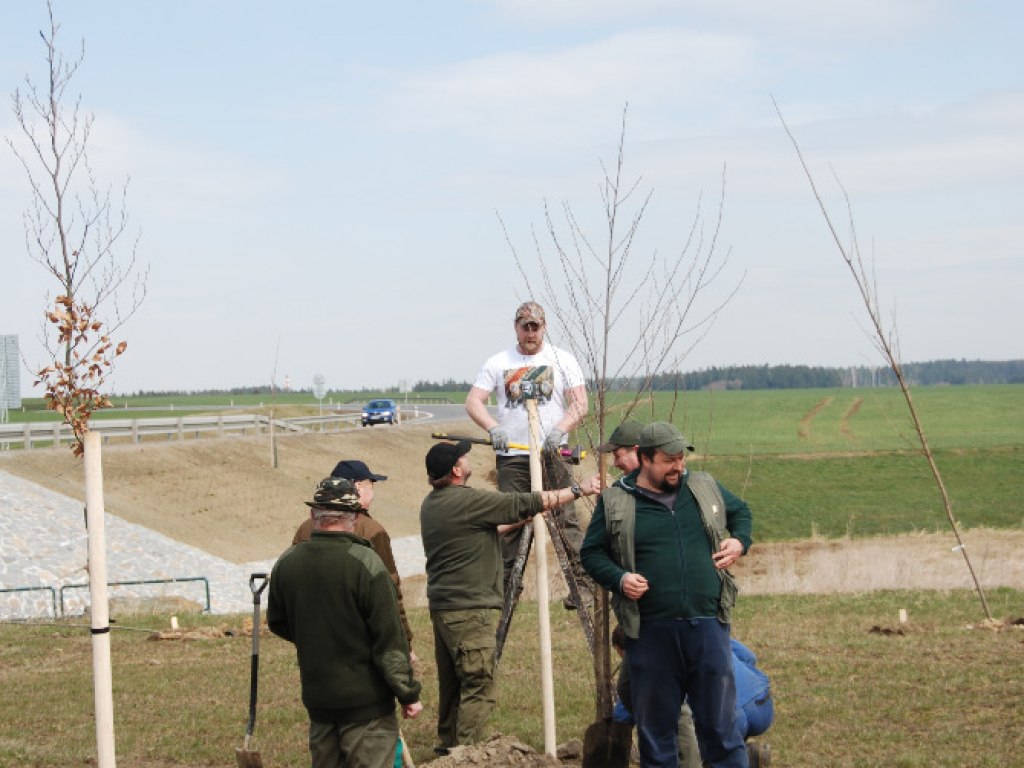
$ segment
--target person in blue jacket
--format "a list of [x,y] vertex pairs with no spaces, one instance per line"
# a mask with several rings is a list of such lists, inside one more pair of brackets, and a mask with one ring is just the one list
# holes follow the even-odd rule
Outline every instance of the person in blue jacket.
[[733,657],[733,669],[737,695],[736,704],[739,730],[745,739],[763,734],[772,724],[774,717],[774,709],[769,680],[766,674],[756,666],[757,659],[751,650],[734,638],[730,638]]

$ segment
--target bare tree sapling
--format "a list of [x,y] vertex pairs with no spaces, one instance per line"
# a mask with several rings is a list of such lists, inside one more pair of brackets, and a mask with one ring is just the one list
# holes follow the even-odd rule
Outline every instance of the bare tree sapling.
[[920,451],[927,463],[941,498],[944,511],[977,593],[987,620],[993,619],[984,591],[976,574],[956,520],[947,488],[924,430],[923,423],[915,406],[910,387],[902,367],[897,326],[894,318],[888,323],[884,320],[880,297],[874,270],[867,268],[859,244],[850,198],[837,176],[835,180],[845,202],[849,241],[845,240],[840,234],[834,219],[823,199],[798,142],[785,120],[777,103],[772,101],[783,127],[793,146],[839,255],[854,281],[868,316],[875,346],[893,373],[903,396],[913,426]]

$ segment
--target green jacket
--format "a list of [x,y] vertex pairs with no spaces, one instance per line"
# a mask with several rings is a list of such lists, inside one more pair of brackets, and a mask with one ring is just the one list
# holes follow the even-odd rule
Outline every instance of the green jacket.
[[[732,536],[741,541],[745,553],[751,544],[752,519],[748,506],[705,472],[687,473],[671,510],[661,503],[638,490],[635,485],[638,471],[619,480],[601,495],[581,549],[581,562],[586,571],[603,587],[612,593],[612,605],[627,636],[636,637],[642,619],[716,617],[728,624],[737,588],[730,573],[716,569],[710,556],[722,539]],[[638,601],[629,600],[621,594],[621,579],[629,572],[640,573],[648,579],[649,591]]]
[[418,701],[421,685],[414,677],[405,634],[399,618],[395,589],[387,569],[367,541],[351,533],[314,531],[310,541],[290,547],[273,567],[269,588],[267,619],[270,631],[295,644],[301,681],[302,700],[312,720],[354,722],[377,718],[394,712],[396,699],[404,705]]
[[427,593],[430,610],[458,610],[482,608],[501,608],[503,601],[503,569],[497,531],[499,525],[517,523],[542,511],[543,507],[540,492],[497,492],[474,489],[463,485],[452,485],[441,489],[433,489],[422,502],[420,514],[421,536],[426,557]]

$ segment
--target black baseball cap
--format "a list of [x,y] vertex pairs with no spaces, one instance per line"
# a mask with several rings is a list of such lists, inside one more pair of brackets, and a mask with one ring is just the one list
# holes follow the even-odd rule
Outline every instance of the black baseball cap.
[[460,458],[471,450],[471,445],[469,441],[464,440],[456,443],[448,442],[441,442],[436,444],[427,452],[425,461],[428,477],[432,480],[439,480],[450,473]]
[[374,482],[387,480],[387,476],[373,473],[364,462],[357,460],[341,460],[335,467],[331,474],[332,477],[343,478],[356,482],[369,479]]

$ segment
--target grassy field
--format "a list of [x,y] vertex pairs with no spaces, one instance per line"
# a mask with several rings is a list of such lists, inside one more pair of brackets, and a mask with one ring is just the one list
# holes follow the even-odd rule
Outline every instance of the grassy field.
[[[921,456],[907,451],[846,456],[826,456],[811,460],[799,457],[758,457],[751,460],[716,458],[695,462],[748,501],[757,512],[757,538],[761,541],[791,540],[819,534],[826,537],[863,536],[950,529],[940,496],[927,465]],[[1020,495],[1021,479],[1024,475],[1024,445],[988,449],[942,450],[935,455],[959,522],[968,527],[1024,528],[1024,502]]]
[[[777,720],[765,738],[773,747],[773,765],[793,767],[968,766],[974,768],[1019,765],[1024,749],[1024,730],[1018,727],[1024,676],[1024,630],[1004,625],[1000,630],[978,627],[975,595],[961,592],[882,592],[864,595],[746,597],[739,605],[733,632],[752,646],[772,680]],[[121,619],[112,637],[117,763],[124,768],[159,768],[234,765],[233,748],[241,745],[247,712],[250,639],[241,633],[246,617],[182,617],[183,629],[216,628],[208,638],[153,641],[144,627],[168,628],[167,617]],[[0,680],[7,695],[0,697],[0,765],[54,768],[91,763],[95,749],[92,714],[90,636],[87,627],[59,624],[27,625],[0,623]],[[262,641],[260,691],[255,745],[269,767],[308,763],[305,745],[306,717],[300,703],[293,646],[267,634]],[[536,652],[536,604],[523,604],[517,614],[504,659],[493,727],[541,749],[543,743]],[[551,612],[558,741],[580,736],[593,717],[592,669],[575,616],[556,605]],[[419,720],[403,722],[403,730],[418,763],[429,762],[436,714],[436,682],[427,611],[415,608],[410,614],[419,653],[425,712]],[[994,614],[1006,620],[1024,616],[1024,592],[1002,589],[988,595]],[[908,624],[898,624],[899,608],[909,611]]]
[[[720,456],[836,453],[914,450],[917,445],[901,392],[893,388],[874,389],[827,389],[743,391],[662,393],[640,405],[631,417],[643,421],[671,419],[693,440],[699,453]],[[933,448],[955,450],[1024,444],[1024,388],[1020,385],[995,386],[924,387],[913,390],[913,396]],[[176,414],[172,408],[231,405],[250,408],[295,407],[317,409],[318,403],[309,393],[278,393],[272,398],[267,395],[140,397],[112,399],[114,408],[97,412],[97,418],[124,418],[124,407],[166,408],[159,415]],[[10,411],[11,421],[50,420],[57,415],[46,411],[41,398],[24,399],[23,410]],[[629,396],[619,392],[613,396],[605,429],[609,432],[620,420]],[[372,397],[361,393],[332,393],[328,401],[357,406]],[[430,393],[463,403],[465,393]],[[582,438],[597,436],[592,423],[582,430]]]

